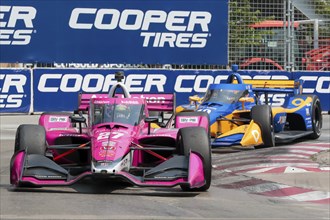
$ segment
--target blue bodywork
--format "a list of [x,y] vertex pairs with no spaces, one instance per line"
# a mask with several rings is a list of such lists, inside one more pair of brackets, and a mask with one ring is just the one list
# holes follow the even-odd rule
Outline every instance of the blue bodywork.
[[[210,125],[214,124],[218,120],[228,120],[225,117],[231,114],[236,110],[244,110],[248,112],[247,116],[254,105],[262,105],[260,98],[261,94],[265,96],[265,104],[269,104],[268,102],[269,94],[285,94],[285,100],[280,107],[273,111],[273,127],[274,133],[282,133],[290,128],[287,127],[289,118],[293,125],[296,121],[299,121],[299,129],[301,133],[310,131],[313,129],[311,116],[313,107],[311,103],[308,103],[302,106],[302,102],[306,101],[307,98],[312,97],[309,95],[301,95],[302,87],[302,80],[294,82],[294,88],[273,88],[269,87],[261,88],[253,88],[253,84],[246,84],[238,73],[235,72],[228,76],[226,83],[220,84],[211,84],[208,89],[197,109],[195,105],[182,105],[183,108],[188,111],[199,111],[208,112],[210,119]],[[215,138],[212,143],[212,147],[221,147],[235,145],[239,145],[244,134],[240,133],[236,133],[220,138]],[[243,103],[238,100],[242,97],[251,97],[254,101],[245,102]],[[237,84],[233,83],[236,78]]]
[[[210,117],[210,124],[213,124],[217,119],[225,116],[232,113],[235,110],[242,110],[242,103],[237,100],[243,96],[252,97],[256,100],[253,93],[251,85],[245,84],[211,84],[208,89],[203,101],[198,107],[197,111],[203,111],[208,113]],[[256,103],[245,103],[245,109],[250,110]],[[209,96],[215,95],[215,94],[219,90],[218,97],[214,98]],[[224,92],[230,92],[228,95],[227,93],[225,98]]]

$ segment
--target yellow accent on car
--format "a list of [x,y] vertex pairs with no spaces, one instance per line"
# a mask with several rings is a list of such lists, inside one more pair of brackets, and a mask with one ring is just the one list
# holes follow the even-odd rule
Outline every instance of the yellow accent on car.
[[242,139],[240,143],[243,147],[257,146],[263,144],[262,136],[261,134],[261,130],[258,124],[256,124],[252,119],[250,123],[248,126]]
[[177,108],[176,106],[175,112],[178,113],[184,111],[184,108],[182,106],[178,106]]
[[189,101],[195,102],[199,102],[199,103],[204,99],[196,95],[193,96],[189,96]]
[[155,123],[152,123],[150,124],[151,128],[160,128],[160,126],[159,125]]
[[292,103],[294,106],[298,106],[301,105],[301,104],[304,100],[301,98],[297,98],[293,100]]
[[279,113],[293,113],[303,108],[313,101],[312,97],[307,97],[306,100],[302,100],[301,102],[301,98],[294,99],[292,102],[292,104],[297,102],[296,101],[294,101],[298,99],[300,102],[299,106],[298,106],[295,108],[289,108],[291,109],[280,107],[272,107],[272,112],[273,116],[274,116]]
[[241,122],[237,121],[234,123],[230,121],[236,118],[240,118],[240,114],[250,112],[250,110],[236,110],[231,114],[226,115],[223,119],[218,120],[210,126],[210,129],[211,137],[215,137],[219,135],[217,134],[223,134],[228,132],[244,124],[244,122]]
[[237,127],[225,133],[218,136],[217,138],[221,138],[232,135],[242,133],[244,134],[249,125],[244,125]]
[[[244,84],[250,84],[255,88],[293,88],[297,87],[299,82],[292,80],[271,80],[255,79],[251,80],[247,79],[244,79]],[[234,80],[234,83],[237,83],[237,80]]]
[[242,97],[238,100],[242,103],[242,109],[245,110],[245,102],[250,102],[251,103],[255,102],[254,98],[252,97]]

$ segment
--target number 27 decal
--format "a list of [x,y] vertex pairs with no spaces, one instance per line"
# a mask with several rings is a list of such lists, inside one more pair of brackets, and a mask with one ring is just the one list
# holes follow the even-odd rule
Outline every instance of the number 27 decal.
[[108,139],[109,139],[109,138],[111,134],[111,139],[117,139],[124,135],[124,134],[119,132],[113,131],[115,132],[102,132],[98,135],[97,140]]

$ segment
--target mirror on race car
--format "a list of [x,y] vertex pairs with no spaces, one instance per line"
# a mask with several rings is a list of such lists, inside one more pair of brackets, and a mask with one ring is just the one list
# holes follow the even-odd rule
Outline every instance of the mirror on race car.
[[242,104],[242,108],[244,111],[245,107],[245,102],[254,103],[254,101],[255,101],[253,97],[241,97],[240,99],[239,97],[239,102],[243,103]]
[[147,124],[148,122],[148,134],[150,134],[151,123],[157,123],[161,121],[161,117],[157,116],[150,116],[144,119],[144,120]]
[[79,125],[79,132],[81,135],[82,131],[82,124],[85,124],[86,122],[86,118],[81,114],[77,115],[73,115],[69,116],[70,119],[72,123],[78,123]]
[[156,123],[160,121],[162,119],[158,116],[150,116],[144,119],[146,120],[143,120],[147,123]]
[[253,97],[242,97],[238,100],[241,102],[248,102],[253,103],[255,101]]
[[71,122],[74,123],[85,123],[86,122],[86,118],[83,116],[79,116],[81,115],[76,116],[72,115],[71,117],[70,115]]

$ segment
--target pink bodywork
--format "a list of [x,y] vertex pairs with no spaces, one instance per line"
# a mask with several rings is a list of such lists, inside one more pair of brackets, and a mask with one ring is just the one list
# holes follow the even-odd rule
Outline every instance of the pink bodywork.
[[[191,188],[196,188],[204,185],[205,183],[202,159],[195,153],[191,153],[190,156],[189,170],[189,174],[188,179],[184,178],[179,178],[175,180],[171,181],[142,181],[130,174],[124,171],[117,173],[118,176],[124,177],[128,179],[136,185],[141,186],[149,186],[172,187],[184,183],[189,183]],[[24,159],[25,155],[24,152],[20,152],[16,157],[12,169],[11,181],[11,184],[17,185],[21,182],[28,182],[36,185],[45,186],[49,185],[50,186],[54,186],[59,185],[66,186],[71,185],[75,183],[83,178],[87,176],[92,175],[92,172],[88,171],[81,174],[74,179],[69,181],[61,180],[41,180],[34,177],[25,176],[21,177],[21,172]]]
[[22,175],[23,167],[24,163],[25,153],[24,151],[20,151],[15,154],[14,155],[12,159],[12,164],[10,172],[10,183],[14,185],[18,185]]
[[[92,131],[93,138],[92,139],[92,147],[93,145],[92,151],[93,159],[96,161],[113,161],[121,158],[129,152],[129,148],[134,137],[137,132],[138,128],[137,127],[129,126],[127,124],[127,128],[115,128],[111,129],[102,127],[103,128],[96,129]],[[114,124],[110,124],[110,126],[114,126]]]
[[178,128],[191,127],[201,127],[205,128],[205,129],[208,134],[209,128],[209,122],[208,118],[199,116],[184,116],[178,115],[175,120],[176,125]]
[[[74,136],[83,138],[91,141],[91,153],[93,161],[110,161],[121,160],[130,150],[132,143],[139,143],[139,140],[148,137],[167,137],[176,139],[178,128],[194,126],[200,126],[208,130],[208,119],[204,117],[194,116],[185,116],[177,117],[176,121],[177,129],[164,129],[160,128],[154,129],[152,127],[148,135],[148,124],[143,121],[139,124],[135,126],[111,122],[104,125],[100,124],[88,128],[84,128],[82,133],[79,133],[79,128],[73,127],[68,114],[43,114],[39,120],[39,124],[45,128],[46,132],[46,138],[48,145],[54,145],[55,139],[61,136]],[[115,174],[124,177],[135,184],[141,186],[165,186],[169,187],[181,184],[189,184],[191,188],[202,187],[205,183],[203,164],[203,160],[198,154],[191,152],[189,159],[189,166],[188,178],[180,178],[168,181],[164,180],[146,180],[142,181],[133,175],[123,170]],[[28,182],[37,185],[70,185],[87,176],[93,175],[92,171],[87,171],[80,174],[71,180],[51,179],[42,180],[31,176],[22,176],[24,162],[26,157],[25,152],[21,151],[13,156],[12,160],[11,175],[11,184],[17,185],[21,182]],[[173,110],[173,106],[170,107],[171,103],[167,101],[173,99],[173,95],[162,95],[160,99],[152,99],[153,96],[143,95],[144,98],[149,97],[147,101],[139,97],[133,98],[139,103],[151,102],[150,106],[153,106],[153,110]],[[108,102],[127,101],[127,98],[109,98],[105,96],[97,96],[97,98],[92,98],[90,102]],[[132,166],[136,166],[142,161],[141,154],[135,151],[131,162]],[[79,108],[82,109],[88,109],[89,103],[81,102]],[[93,95],[86,96],[85,94],[84,99],[90,99]],[[151,109],[146,104],[145,112]]]
[[[131,98],[142,99],[148,104],[148,110],[151,111],[173,111],[174,109],[174,98],[175,100],[174,94],[131,94]],[[87,110],[89,107],[89,103],[92,98],[104,98],[104,99],[108,98],[108,94],[81,94],[80,98],[79,99],[79,105],[78,109],[81,110]],[[122,94],[118,94],[117,97],[120,98],[124,98]]]
[[39,119],[39,125],[43,126],[45,128],[46,132],[46,138],[47,142],[50,146],[55,144],[54,142],[56,138],[63,136],[80,136],[89,139],[89,137],[87,133],[88,129],[84,128],[82,134],[79,133],[79,129],[77,127],[73,127],[71,122],[70,121],[69,114],[62,114],[64,115],[56,114],[42,114]]

